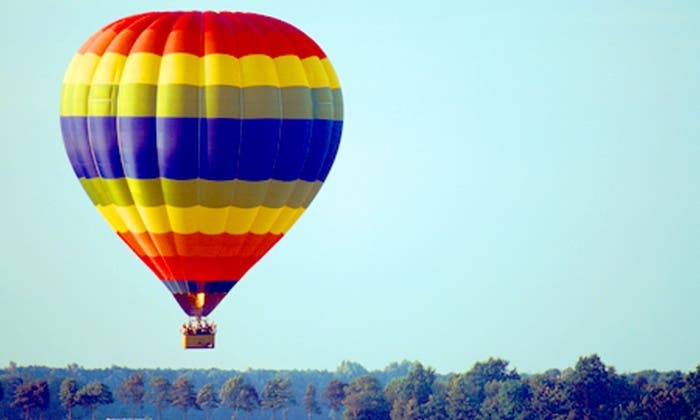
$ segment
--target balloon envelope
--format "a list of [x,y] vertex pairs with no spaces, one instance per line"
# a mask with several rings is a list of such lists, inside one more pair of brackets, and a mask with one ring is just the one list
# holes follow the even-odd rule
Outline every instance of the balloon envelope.
[[333,67],[321,48],[300,30],[280,20],[258,14],[235,12],[154,12],[127,17],[111,23],[90,37],[70,62],[63,83],[60,118],[64,145],[75,173],[89,197],[116,233],[168,288],[185,312],[192,316],[206,316],[256,262],[279,241],[308,206],[324,182],[334,160],[342,131],[342,99],[340,86]]

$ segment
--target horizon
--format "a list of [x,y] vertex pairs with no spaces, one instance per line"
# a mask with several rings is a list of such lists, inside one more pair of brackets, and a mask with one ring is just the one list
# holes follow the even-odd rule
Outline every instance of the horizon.
[[[91,371],[122,369],[132,371],[180,371],[185,370],[190,371],[194,370],[205,371],[231,371],[241,373],[260,371],[285,372],[322,372],[336,374],[342,373],[346,370],[358,367],[365,371],[369,376],[374,373],[391,372],[394,367],[402,368],[415,366],[419,364],[425,368],[431,368],[438,376],[447,376],[464,373],[472,369],[475,365],[493,360],[501,360],[507,363],[507,367],[520,375],[533,376],[553,370],[564,372],[574,369],[577,362],[582,359],[600,355],[594,354],[581,355],[571,365],[563,367],[551,367],[536,372],[522,371],[505,359],[494,356],[475,361],[470,365],[459,371],[442,372],[429,365],[417,360],[405,360],[391,362],[381,368],[369,368],[358,362],[350,360],[341,360],[334,369],[319,368],[278,368],[252,367],[242,368],[202,367],[133,367],[121,365],[114,365],[99,367],[85,367],[76,362],[69,363],[65,366],[31,365],[17,365],[13,367],[8,366],[14,362],[9,362],[7,367],[0,368],[0,372],[9,372],[13,369],[42,368],[54,370],[73,370],[72,364],[77,369]],[[634,371],[620,371],[613,365],[601,359],[607,368],[612,368],[617,375],[632,375],[652,371],[660,373],[669,373],[673,372],[688,373],[700,369],[700,362],[693,368],[686,371],[677,369],[664,370],[652,369],[645,369]]]

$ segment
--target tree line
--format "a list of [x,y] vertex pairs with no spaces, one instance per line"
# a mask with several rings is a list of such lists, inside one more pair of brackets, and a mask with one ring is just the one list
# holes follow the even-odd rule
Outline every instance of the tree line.
[[140,418],[253,419],[299,419],[328,418],[340,420],[557,419],[700,419],[700,365],[692,372],[658,372],[652,370],[620,375],[594,354],[579,359],[574,367],[561,370],[553,369],[537,374],[520,374],[503,359],[493,358],[479,362],[463,373],[441,375],[418,362],[389,365],[384,371],[367,372],[360,364],[345,361],[335,372],[317,371],[256,371],[236,372],[217,370],[133,370],[117,367],[101,370],[85,370],[73,364],[64,369],[37,367],[19,368],[11,363],[7,370],[0,370],[0,419],[61,418],[72,419],[105,417]]

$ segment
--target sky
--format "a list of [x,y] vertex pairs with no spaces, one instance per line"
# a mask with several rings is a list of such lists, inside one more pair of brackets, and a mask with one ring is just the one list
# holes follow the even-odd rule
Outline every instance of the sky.
[[[0,208],[0,305],[3,309],[0,364],[63,366],[73,362],[85,367],[265,369],[335,369],[343,359],[357,362],[369,369],[382,369],[393,361],[417,360],[441,373],[462,372],[491,356],[506,359],[521,373],[573,366],[579,357],[595,353],[621,373],[647,369],[692,371],[700,362],[700,42],[700,7],[696,1],[470,1],[213,1],[26,1],[6,3],[0,32],[2,157],[3,204]],[[178,330],[186,317],[168,291],[110,230],[76,181],[63,147],[57,114],[63,74],[76,49],[95,31],[118,18],[149,10],[249,10],[289,21],[315,39],[330,57],[344,90],[345,124],[337,160],[321,192],[290,232],[246,276],[209,317],[219,325],[215,350],[183,351]]]

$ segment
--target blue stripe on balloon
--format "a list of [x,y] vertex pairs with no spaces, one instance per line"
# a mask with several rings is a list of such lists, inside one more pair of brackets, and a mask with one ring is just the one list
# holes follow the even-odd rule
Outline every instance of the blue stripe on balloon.
[[92,178],[99,176],[90,151],[87,123],[85,117],[61,117],[60,121],[64,145],[72,167],[77,177]]
[[[160,177],[161,172],[159,167],[156,118],[152,117],[119,117],[117,121],[118,143],[121,161],[124,167],[125,175],[132,178],[147,179]],[[103,123],[107,124],[108,117],[87,117],[97,124]],[[113,165],[120,164],[115,161]]]
[[71,117],[60,117],[67,152],[76,173],[79,177],[119,178],[124,176],[142,179],[162,177],[181,180],[199,178],[214,180],[239,180],[254,181],[272,179],[287,181],[300,179],[312,182],[318,180],[324,181],[333,162],[339,144],[342,122],[333,120],[196,118],[174,117]]
[[161,282],[167,287],[170,292],[175,294],[198,293],[228,293],[235,285],[238,281],[209,281],[205,282],[199,281],[175,280],[169,280]]
[[91,118],[87,119],[90,138],[90,145],[92,150],[92,154],[100,176],[104,178],[117,178],[124,177],[124,172],[120,158],[120,152],[117,140],[116,117],[108,117],[98,120]]
[[342,121],[332,121],[330,144],[319,171],[317,178],[325,181],[335,159],[339,147],[342,130]]

